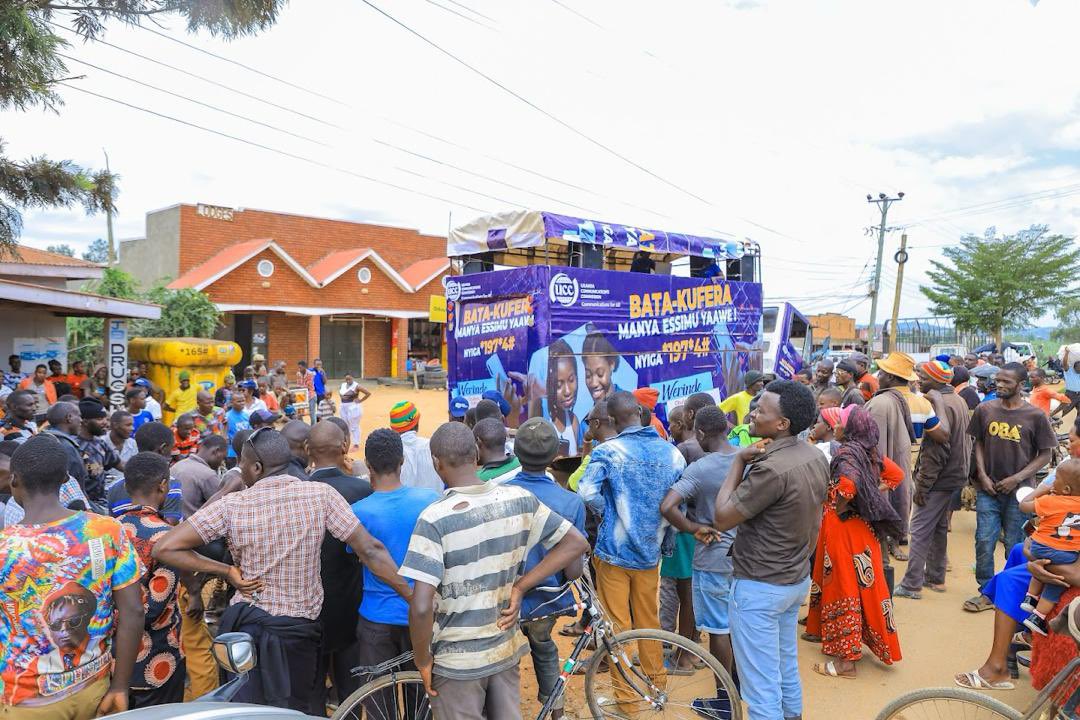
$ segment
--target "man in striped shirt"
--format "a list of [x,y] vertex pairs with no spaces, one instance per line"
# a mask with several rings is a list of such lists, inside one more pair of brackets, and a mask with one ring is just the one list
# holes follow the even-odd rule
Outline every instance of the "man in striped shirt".
[[[421,512],[399,574],[415,582],[409,613],[410,635],[417,665],[439,720],[473,719],[510,720],[521,719],[518,664],[528,647],[515,625],[523,596],[549,576],[573,564],[589,549],[587,541],[570,523],[544,505],[532,493],[517,487],[484,483],[477,477],[477,449],[472,432],[463,423],[446,423],[431,438],[430,447],[436,471],[449,489],[445,496]],[[528,551],[539,544],[548,552],[529,572],[523,572]]]

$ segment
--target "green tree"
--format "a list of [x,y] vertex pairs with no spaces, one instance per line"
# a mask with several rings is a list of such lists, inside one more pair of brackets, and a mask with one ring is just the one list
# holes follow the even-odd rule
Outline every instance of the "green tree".
[[919,289],[932,302],[931,313],[955,318],[958,329],[990,332],[1000,347],[1004,328],[1026,327],[1050,309],[1080,298],[1080,292],[1075,283],[1080,267],[1080,249],[1076,248],[1072,238],[1050,234],[1046,225],[1033,225],[1013,235],[998,235],[995,228],[989,228],[982,237],[970,235],[961,238],[959,245],[944,249],[945,261],[931,260],[932,270],[927,273],[932,283]]
[[1055,316],[1059,323],[1058,327],[1051,332],[1051,339],[1055,342],[1061,344],[1068,344],[1080,342],[1080,298],[1068,298],[1055,310]]
[[[188,32],[206,31],[230,39],[262,31],[274,24],[286,0],[10,0],[0,1],[0,110],[14,109],[22,111],[40,107],[56,113],[63,102],[57,86],[74,81],[60,55],[70,44],[58,33],[58,25],[69,26],[86,41],[103,36],[106,22],[112,20],[134,25],[170,12],[185,16]],[[40,155],[21,162],[7,157],[0,137],[0,256],[17,253],[16,240],[21,232],[23,211],[40,208],[83,206],[89,214],[114,209],[116,175],[85,169],[65,160],[55,161]]]
[[[206,294],[193,289],[172,290],[160,285],[143,294],[139,292],[136,280],[128,272],[112,267],[105,269],[102,279],[84,284],[82,291],[114,298],[154,303],[163,306],[160,320],[134,320],[129,324],[130,337],[212,337],[219,325],[221,314]],[[103,361],[103,320],[99,318],[68,317],[67,324],[69,358],[95,364]]]
[[66,244],[60,244],[58,245],[48,245],[45,251],[73,258],[75,255],[75,250]]
[[109,247],[107,242],[101,238],[97,238],[91,244],[87,250],[82,255],[82,259],[95,263],[104,264],[108,262],[109,254]]
[[145,301],[163,306],[160,320],[143,320],[135,322],[133,335],[148,337],[212,337],[220,324],[221,314],[206,293],[190,288],[175,290],[159,285],[150,290],[144,297]]

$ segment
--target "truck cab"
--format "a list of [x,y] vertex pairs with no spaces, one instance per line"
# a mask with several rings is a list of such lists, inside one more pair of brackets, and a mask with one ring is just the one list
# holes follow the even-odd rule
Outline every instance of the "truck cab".
[[791,304],[785,302],[778,305],[768,305],[763,308],[761,333],[763,373],[773,374],[780,379],[791,379],[806,363],[811,354],[813,344],[812,329],[808,319]]

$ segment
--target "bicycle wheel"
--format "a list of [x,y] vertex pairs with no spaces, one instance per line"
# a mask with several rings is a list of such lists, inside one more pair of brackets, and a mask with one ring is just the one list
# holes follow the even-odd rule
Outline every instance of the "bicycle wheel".
[[[731,677],[717,659],[702,646],[679,635],[665,631],[648,629],[623,632],[610,639],[611,653],[602,648],[597,650],[589,662],[584,682],[585,695],[590,709],[596,719],[609,717],[726,720],[741,720],[743,715],[741,702]],[[685,675],[668,674],[662,688],[654,684],[634,658],[650,655],[662,658],[664,644],[680,651],[704,666]]]
[[1020,720],[1023,716],[1020,712],[995,699],[974,691],[960,688],[929,688],[911,692],[894,699],[877,715],[876,720],[950,720],[954,719],[973,720]]
[[330,720],[431,720],[432,713],[420,673],[413,671],[384,675],[375,679],[361,687],[342,702]]

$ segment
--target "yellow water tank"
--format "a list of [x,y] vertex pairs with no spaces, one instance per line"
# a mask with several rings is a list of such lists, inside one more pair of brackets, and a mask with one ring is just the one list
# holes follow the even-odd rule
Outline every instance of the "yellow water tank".
[[[129,341],[128,352],[129,362],[143,361],[148,363],[148,378],[168,396],[174,390],[179,389],[179,375],[181,371],[189,371],[193,385],[212,393],[223,384],[224,376],[243,358],[240,346],[234,342],[200,338],[134,338]],[[170,425],[173,421],[173,413],[163,410],[163,422]]]

